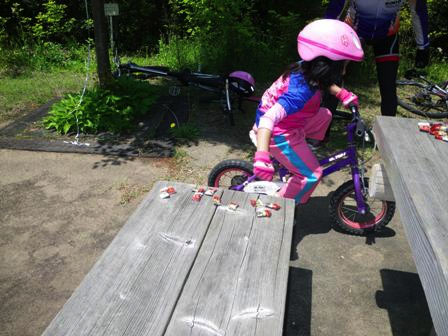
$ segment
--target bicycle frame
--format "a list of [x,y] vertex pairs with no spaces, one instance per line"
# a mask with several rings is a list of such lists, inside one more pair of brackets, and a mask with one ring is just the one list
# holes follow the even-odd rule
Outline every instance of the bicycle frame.
[[425,87],[425,89],[442,98],[445,99],[448,97],[448,92],[447,90],[442,88],[438,85],[426,79],[426,78],[422,76],[418,77],[423,81],[427,83],[429,86],[429,88]]
[[[363,194],[365,188],[362,175],[360,169],[357,156],[355,138],[355,134],[364,135],[365,130],[363,122],[356,107],[351,107],[353,118],[351,122],[346,126],[347,134],[347,141],[348,145],[345,149],[325,158],[319,160],[319,165],[324,166],[322,177],[324,177],[336,172],[350,165],[352,178],[354,182],[355,196],[358,212],[364,214],[368,212],[368,207],[364,199]],[[243,184],[231,187],[231,189],[238,191],[242,191],[247,184],[256,180],[256,176],[252,174]],[[282,166],[277,169],[279,176],[282,181],[290,172]],[[279,163],[275,160],[274,158],[274,163]]]
[[[165,67],[160,67],[140,66],[133,63],[128,63],[126,64],[118,64],[117,67],[119,74],[124,73],[144,73],[143,77],[147,78],[160,76],[175,79],[184,86],[193,86],[204,90],[222,95],[222,101],[224,113],[228,115],[230,120],[231,125],[234,125],[233,116],[231,92],[235,92],[235,88],[231,84],[230,77],[213,74],[209,74],[200,72],[192,72],[188,71],[178,72],[171,71]],[[241,106],[242,95],[237,93],[239,97],[239,106]]]

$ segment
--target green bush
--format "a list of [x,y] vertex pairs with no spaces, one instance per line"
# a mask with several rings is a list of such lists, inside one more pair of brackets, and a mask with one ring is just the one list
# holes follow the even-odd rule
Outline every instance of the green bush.
[[145,82],[134,80],[130,78],[121,78],[113,83],[109,89],[103,89],[96,87],[91,90],[87,90],[81,100],[81,94],[69,94],[60,101],[53,105],[46,118],[44,118],[44,124],[47,129],[52,129],[59,133],[64,134],[77,131],[77,127],[79,127],[79,132],[86,134],[94,134],[98,132],[105,131],[111,132],[117,134],[122,134],[130,132],[135,129],[139,120],[149,112],[149,108],[157,98],[158,94],[158,89]]
[[200,134],[199,128],[196,125],[188,123],[187,124],[181,125],[176,125],[172,124],[170,129],[170,133],[172,137],[181,142],[186,142],[195,141],[199,138]]
[[[10,48],[4,48],[0,47],[0,76],[7,76],[16,77],[21,75],[25,75],[32,71],[65,70],[71,70],[81,72],[85,71],[85,61],[88,55],[87,46],[74,44],[64,46],[60,44],[51,42],[45,42],[40,44],[28,45],[24,45],[20,47]],[[90,57],[94,58],[94,52],[92,52]],[[95,64],[93,59],[90,64]]]

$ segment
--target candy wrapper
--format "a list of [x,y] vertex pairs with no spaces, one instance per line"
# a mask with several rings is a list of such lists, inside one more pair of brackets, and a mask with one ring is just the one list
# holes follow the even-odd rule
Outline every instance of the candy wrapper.
[[192,199],[195,201],[199,202],[204,194],[205,192],[205,188],[201,188],[203,187],[197,189],[193,189],[194,195],[193,193]]
[[170,198],[170,194],[167,192],[161,192],[160,194],[160,198],[164,199],[169,198]]
[[231,202],[230,204],[229,202],[228,208],[229,210],[236,211],[238,207],[238,204],[237,204],[233,202]]
[[271,211],[265,208],[258,208],[256,211],[257,218],[258,217],[271,217]]
[[432,135],[435,139],[443,141],[448,142],[448,123],[440,122],[419,122],[418,125],[420,131],[425,132],[426,132]]
[[205,192],[204,194],[208,196],[213,196],[214,194],[217,190],[217,188],[208,188]]
[[448,136],[444,135],[446,136],[438,135],[437,135],[434,137],[438,140],[441,140],[447,142],[448,142]]
[[429,122],[419,122],[418,124],[419,130],[423,132],[428,132],[429,134],[431,127],[431,126]]
[[167,186],[169,187],[165,187],[161,189],[160,190],[160,197],[163,199],[169,198],[172,195],[176,193],[176,191],[174,187],[172,186]]
[[280,205],[279,205],[276,203],[269,203],[265,205],[267,206],[266,207],[277,211],[278,210],[281,208]]
[[169,187],[165,187],[161,189],[160,190],[161,194],[163,192],[165,192],[171,195],[176,193],[176,191],[174,187],[172,186],[167,186]]
[[264,206],[263,202],[259,199],[252,199],[254,200],[250,200],[250,202],[252,206],[257,208],[258,207],[262,207]]
[[218,195],[214,196],[213,197],[213,201],[214,205],[219,206],[221,205],[221,200],[220,196],[216,196]]
[[276,203],[271,203],[265,204],[259,199],[252,199],[254,200],[250,200],[251,205],[256,208],[260,208],[265,207],[269,208],[273,210],[278,210],[282,207]]

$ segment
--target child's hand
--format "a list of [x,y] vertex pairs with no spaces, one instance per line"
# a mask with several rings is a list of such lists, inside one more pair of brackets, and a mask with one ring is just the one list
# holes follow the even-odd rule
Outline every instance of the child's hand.
[[353,93],[346,90],[347,89],[342,88],[336,95],[336,98],[341,102],[343,106],[347,108],[351,105],[353,105],[357,107],[359,106],[358,97],[354,94]]
[[253,173],[259,178],[263,180],[270,181],[273,179],[274,172],[275,170],[272,164],[272,162],[270,158],[269,152],[265,151],[258,151],[255,153],[254,160],[254,164]]

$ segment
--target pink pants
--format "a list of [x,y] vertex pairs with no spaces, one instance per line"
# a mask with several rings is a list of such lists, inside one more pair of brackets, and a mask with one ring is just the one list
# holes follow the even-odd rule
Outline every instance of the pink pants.
[[310,138],[318,140],[323,140],[327,129],[331,121],[332,116],[330,111],[325,108],[320,108],[318,112],[311,118],[307,122],[305,127],[289,131],[280,135],[275,135],[271,137],[270,148],[270,153],[284,166],[293,174],[279,192],[280,196],[282,197],[295,199],[295,203],[306,203],[321,179],[322,174],[322,170],[317,159],[306,143],[305,138]]

